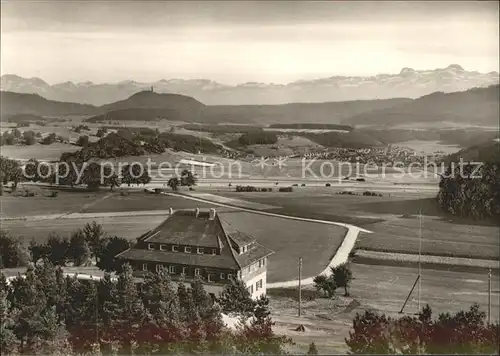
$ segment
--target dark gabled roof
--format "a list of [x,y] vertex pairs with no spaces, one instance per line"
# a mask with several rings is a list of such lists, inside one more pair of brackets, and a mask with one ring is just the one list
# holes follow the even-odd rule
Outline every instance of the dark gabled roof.
[[241,247],[252,243],[256,240],[251,236],[236,229],[223,219],[220,219],[220,222],[223,229],[227,236],[237,245]]
[[[213,219],[209,219],[210,212],[206,210],[177,210],[156,228],[141,236],[141,240],[149,243],[172,244],[206,247],[221,247],[219,255],[203,254],[195,254],[179,252],[152,250],[135,246],[121,253],[115,257],[127,260],[164,263],[233,269],[239,269],[275,252],[256,242],[253,237],[234,228],[227,222],[221,219],[216,212]],[[234,250],[233,243],[239,246],[249,245],[249,249],[241,254]]]
[[157,243],[188,245],[206,247],[219,247],[219,236],[224,233],[216,215],[215,219],[209,220],[209,211],[200,211],[197,217],[194,210],[180,210],[174,212],[174,214],[168,218],[160,225],[151,232],[145,239],[146,242]]
[[230,232],[228,233],[228,237],[234,241],[238,246],[245,246],[255,242],[255,239],[251,236],[245,233],[238,231],[234,232]]
[[201,254],[197,254],[145,249],[135,248],[131,248],[119,254],[115,257],[122,259],[138,261],[164,263],[165,264],[188,265],[204,267],[209,267],[231,269],[239,269],[240,267],[234,259],[231,253],[227,249],[223,249],[221,255]]
[[274,254],[274,251],[267,248],[257,242],[255,242],[249,250],[244,253],[240,254],[235,254],[235,258],[240,266],[243,267],[247,266],[260,259],[268,256]]

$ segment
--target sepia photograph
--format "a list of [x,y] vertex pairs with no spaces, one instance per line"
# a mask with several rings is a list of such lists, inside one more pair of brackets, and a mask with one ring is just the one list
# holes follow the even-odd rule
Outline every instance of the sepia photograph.
[[0,355],[106,356],[111,355],[279,355],[408,354],[499,355],[500,349],[500,2],[494,1],[335,1],[1,0],[0,65]]

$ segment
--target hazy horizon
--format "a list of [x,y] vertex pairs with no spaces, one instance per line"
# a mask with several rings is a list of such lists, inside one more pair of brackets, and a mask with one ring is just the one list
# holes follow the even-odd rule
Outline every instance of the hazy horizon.
[[217,2],[51,2],[1,2],[2,33],[1,74],[13,74],[28,78],[38,77],[51,84],[69,81],[101,83],[127,81],[152,82],[164,79],[207,79],[230,85],[252,82],[284,84],[295,81],[334,76],[367,76],[398,73],[404,66],[419,70],[443,68],[451,64],[461,65],[466,70],[484,72],[498,71],[499,59],[498,2]]

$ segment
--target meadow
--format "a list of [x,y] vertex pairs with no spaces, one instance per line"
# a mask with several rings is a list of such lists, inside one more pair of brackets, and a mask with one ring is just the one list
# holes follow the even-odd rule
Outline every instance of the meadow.
[[225,192],[217,193],[226,197],[252,201],[263,204],[268,204],[281,207],[270,211],[298,216],[325,219],[357,225],[373,232],[372,234],[360,234],[355,247],[362,249],[388,252],[419,253],[419,221],[418,214],[422,210],[422,250],[423,254],[491,259],[498,259],[500,255],[498,227],[488,223],[458,219],[442,212],[438,206],[432,193],[416,192],[412,193],[406,192],[384,193],[383,197],[342,195],[335,194],[338,189],[332,187],[329,192],[328,188],[318,189],[298,189],[290,193],[249,193]]

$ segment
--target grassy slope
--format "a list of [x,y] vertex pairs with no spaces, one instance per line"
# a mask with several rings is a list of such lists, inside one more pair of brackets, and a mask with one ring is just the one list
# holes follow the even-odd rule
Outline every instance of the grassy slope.
[[[467,222],[456,220],[452,223],[449,218],[440,211],[432,197],[428,197],[409,194],[405,196],[400,195],[379,197],[345,196],[324,192],[316,195],[310,190],[297,190],[296,192],[283,194],[249,193],[221,193],[221,195],[267,204],[282,206],[281,212],[295,215],[329,219],[358,225],[374,232],[373,234],[362,234],[357,243],[357,248],[385,251],[412,253],[418,253],[419,246],[418,231],[419,222],[415,215],[421,208],[428,217],[424,217],[422,236],[423,240],[423,253],[430,254],[494,259],[499,257],[498,227],[492,226],[481,226],[474,222]],[[414,217],[402,218],[402,214],[412,214]]]

